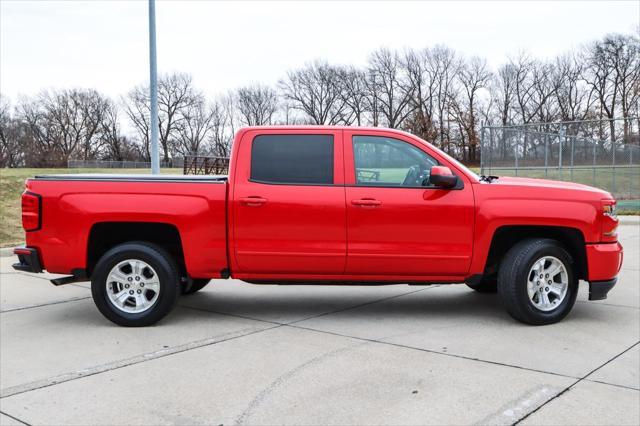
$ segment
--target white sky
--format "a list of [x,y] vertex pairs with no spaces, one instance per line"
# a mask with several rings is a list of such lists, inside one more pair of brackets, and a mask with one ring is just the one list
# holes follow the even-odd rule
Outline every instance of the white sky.
[[[494,68],[505,61],[508,55],[525,49],[539,58],[551,57],[611,32],[637,32],[640,24],[640,1],[508,2],[412,2],[388,1],[322,2],[176,1],[157,0],[158,62],[159,72],[183,71],[193,74],[195,85],[211,95],[254,82],[274,84],[289,70],[317,58],[325,58],[330,62],[364,64],[369,52],[380,46],[395,48],[413,47],[418,48],[442,43],[464,54],[484,56]],[[148,52],[147,1],[50,1],[0,0],[0,91],[14,101],[19,94],[33,95],[43,88],[92,87],[110,96],[125,94],[131,87],[148,80]]]

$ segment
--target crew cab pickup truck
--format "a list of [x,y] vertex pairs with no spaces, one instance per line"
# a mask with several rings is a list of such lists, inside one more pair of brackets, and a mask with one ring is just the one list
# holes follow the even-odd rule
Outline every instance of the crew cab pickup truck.
[[406,132],[379,128],[307,126],[301,127],[251,127],[240,130],[234,140],[228,176],[119,175],[47,175],[28,179],[22,199],[22,217],[27,246],[15,249],[18,259],[15,270],[68,274],[52,281],[56,285],[91,279],[92,297],[103,316],[123,326],[152,325],[170,312],[180,295],[197,292],[212,279],[233,278],[256,284],[335,284],[339,285],[464,283],[478,292],[497,292],[508,312],[519,321],[537,325],[557,322],[567,315],[576,301],[579,280],[588,281],[590,300],[604,299],[614,285],[622,262],[622,248],[617,239],[616,202],[607,191],[572,183],[510,177],[478,176],[436,147]]

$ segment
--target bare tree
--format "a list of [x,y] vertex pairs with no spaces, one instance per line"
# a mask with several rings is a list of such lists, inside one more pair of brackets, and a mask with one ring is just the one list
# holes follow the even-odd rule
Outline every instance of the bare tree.
[[[163,158],[166,162],[170,157],[170,150],[178,137],[178,130],[182,117],[180,113],[182,109],[187,108],[198,102],[199,94],[195,92],[190,75],[181,72],[162,77],[158,82],[159,140],[163,150]],[[129,118],[143,143],[147,159],[150,159],[149,147],[150,133],[150,120],[149,107],[150,103],[148,86],[137,86],[127,95],[126,111]]]
[[304,113],[314,125],[334,125],[344,120],[346,104],[342,95],[338,69],[323,62],[317,61],[303,68],[289,72],[286,79],[279,81],[285,99],[291,102],[293,107]]
[[[189,75],[180,73],[163,76],[159,82],[159,134],[165,160],[176,155],[198,152],[222,156],[229,155],[235,129],[241,125],[287,124],[362,125],[384,126],[406,130],[432,142],[451,154],[470,162],[478,161],[480,121],[514,125],[537,122],[574,121],[597,118],[611,121],[579,126],[567,130],[574,134],[599,140],[601,149],[609,148],[622,135],[626,143],[637,143],[637,135],[632,133],[630,119],[616,125],[613,120],[638,115],[640,111],[640,38],[636,35],[612,34],[591,43],[578,52],[571,52],[548,61],[542,61],[522,53],[498,68],[494,74],[483,59],[462,57],[445,46],[399,52],[384,48],[372,52],[365,67],[339,66],[317,61],[287,73],[276,88],[260,85],[242,87],[210,102],[195,88]],[[93,90],[80,89],[44,91],[34,97],[20,98],[14,109],[5,98],[0,99],[0,166],[64,165],[69,158],[96,159],[149,159],[149,87],[139,86],[132,89],[118,105]],[[526,133],[522,135],[524,149],[516,155],[538,157],[549,138]],[[125,112],[135,132],[132,138],[124,136],[121,111]],[[504,139],[498,141],[503,156],[512,155]]]
[[413,112],[408,119],[405,125],[407,130],[429,141],[435,141],[438,135],[437,126],[434,114],[436,98],[435,91],[435,81],[428,72],[427,59],[427,49],[419,51],[410,50],[405,53],[404,64],[413,95],[411,101]]
[[397,52],[384,48],[372,53],[369,58],[367,75],[370,88],[370,93],[375,99],[370,102],[376,104],[376,108],[385,120],[384,124],[391,128],[399,128],[413,111],[412,99],[413,95],[413,90]]
[[21,118],[27,126],[37,148],[40,156],[44,155],[39,162],[36,158],[30,158],[38,164],[65,165],[72,155],[84,159],[94,158],[103,146],[103,142],[98,135],[109,101],[94,90],[71,89],[73,90],[44,91],[34,99],[24,99],[19,108]]
[[515,60],[511,61],[511,65],[515,75],[515,88],[514,93],[515,97],[516,109],[519,115],[520,123],[526,124],[535,121],[545,121],[545,107],[549,107],[548,102],[555,94],[555,88],[551,74],[551,65],[532,59],[525,53],[521,53]]
[[582,77],[584,70],[584,65],[572,54],[568,54],[557,57],[555,63],[555,70],[553,74],[554,83],[557,88],[556,93],[557,102],[559,109],[559,119],[563,121],[568,121],[583,120],[587,118],[595,100],[593,89],[588,86]]
[[217,100],[211,105],[210,110],[211,115],[209,143],[210,151],[214,156],[223,157],[229,157],[231,152],[231,145],[235,132],[235,127],[233,115],[233,104],[231,95]]
[[460,61],[454,51],[443,46],[436,46],[435,48],[427,50],[426,54],[427,64],[427,72],[434,85],[435,102],[438,124],[438,137],[441,148],[445,149],[448,153],[453,153],[451,147],[450,122],[450,113],[452,109],[452,104],[456,97],[458,88],[456,84],[456,79],[460,66]]
[[121,161],[125,160],[125,146],[126,140],[121,132],[120,125],[118,118],[118,108],[116,104],[110,101],[105,111],[101,126],[100,133],[106,149],[105,157],[112,160]]
[[272,124],[273,117],[278,108],[278,96],[275,90],[267,86],[259,85],[253,85],[240,88],[235,92],[235,96],[237,108],[242,118],[243,124],[250,126],[255,126]]
[[22,164],[23,158],[21,144],[30,142],[24,139],[24,127],[21,122],[13,117],[11,111],[11,105],[8,99],[0,94],[0,167],[16,167]]
[[459,70],[458,78],[461,84],[462,90],[461,102],[464,106],[461,108],[456,108],[459,122],[467,136],[469,151],[467,160],[473,162],[477,162],[477,147],[480,143],[477,131],[478,119],[477,107],[479,91],[487,87],[491,79],[492,75],[487,66],[486,61],[477,57],[473,57],[470,61],[463,63]]
[[199,153],[203,147],[205,141],[209,138],[211,130],[211,123],[214,117],[214,112],[207,105],[203,96],[195,102],[185,107],[180,111],[181,117],[177,128],[178,132],[178,137],[176,149],[181,155],[195,154]]
[[[615,124],[613,120],[617,114],[617,109],[620,108],[623,117],[628,116],[632,108],[638,101],[638,91],[637,87],[640,82],[640,52],[639,41],[637,37],[618,34],[607,35],[602,41],[594,42],[587,46],[583,54],[583,59],[586,65],[584,71],[583,77],[593,89],[598,98],[601,115],[609,119],[609,138],[613,144],[615,138]],[[625,139],[629,138],[629,124],[625,119],[624,128]]]
[[350,124],[354,123],[358,126],[362,125],[365,119],[365,115],[368,111],[366,73],[352,66],[339,69],[338,73],[339,79],[339,83],[341,88],[340,92],[342,100],[346,106],[344,116],[344,124]]
[[120,121],[120,110],[118,105],[114,102],[110,101],[101,124],[100,137],[104,143],[104,149],[100,157],[105,160],[124,161],[140,161],[145,159],[142,147],[123,134]]

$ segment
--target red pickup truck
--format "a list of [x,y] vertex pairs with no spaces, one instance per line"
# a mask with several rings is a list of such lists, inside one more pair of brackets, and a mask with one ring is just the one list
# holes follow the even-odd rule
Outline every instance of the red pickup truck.
[[196,292],[214,278],[234,278],[257,284],[402,284],[464,283],[479,292],[497,292],[510,315],[528,324],[550,324],[567,316],[576,299],[579,280],[589,281],[589,300],[603,300],[614,285],[622,262],[622,246],[617,242],[615,200],[605,191],[573,183],[509,177],[479,176],[430,144],[410,134],[387,128],[305,127],[251,127],[239,131],[234,141],[228,176],[115,175],[47,175],[28,179],[22,199],[22,217],[27,246],[14,250],[20,260],[13,267],[21,271],[71,274],[51,281],[56,285],[91,279],[92,296],[99,310],[110,320],[125,327],[151,325],[169,313],[180,295]]

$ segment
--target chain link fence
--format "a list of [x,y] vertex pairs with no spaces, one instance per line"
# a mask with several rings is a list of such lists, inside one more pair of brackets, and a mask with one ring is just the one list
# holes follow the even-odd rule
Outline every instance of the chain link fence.
[[484,126],[481,130],[481,173],[487,175],[502,175],[552,179],[581,183],[605,189],[621,200],[640,200],[640,137],[639,132],[640,118],[631,118],[608,120],[592,120],[550,123],[541,123],[511,126]]

